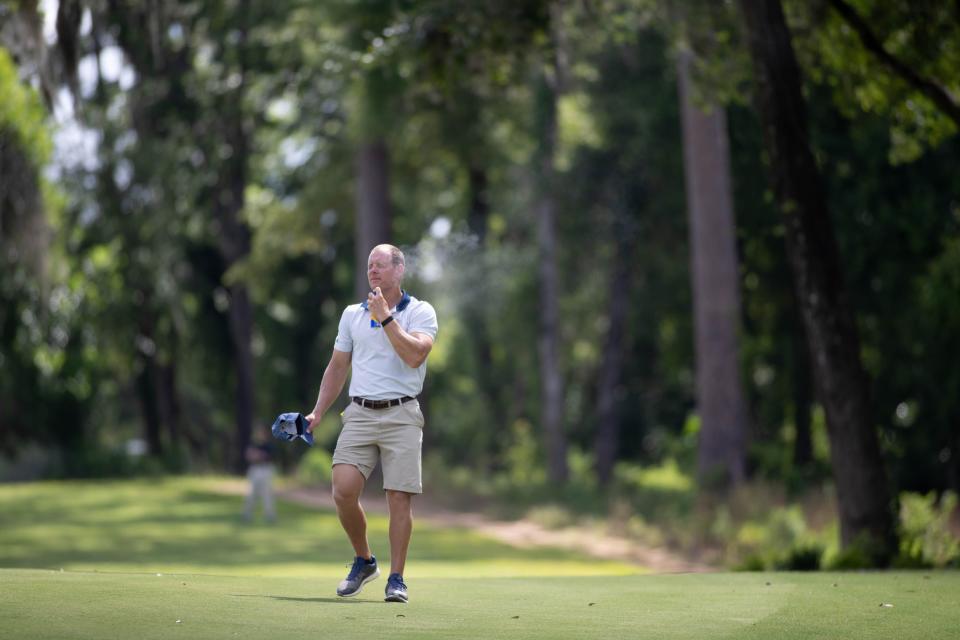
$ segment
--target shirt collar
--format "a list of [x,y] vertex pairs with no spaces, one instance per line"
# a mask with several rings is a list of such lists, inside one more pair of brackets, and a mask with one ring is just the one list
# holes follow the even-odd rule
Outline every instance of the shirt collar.
[[[411,297],[406,291],[401,289],[402,296],[400,301],[396,307],[397,312],[402,312],[408,306],[411,301]],[[361,308],[368,311],[368,302],[365,300],[361,302]]]

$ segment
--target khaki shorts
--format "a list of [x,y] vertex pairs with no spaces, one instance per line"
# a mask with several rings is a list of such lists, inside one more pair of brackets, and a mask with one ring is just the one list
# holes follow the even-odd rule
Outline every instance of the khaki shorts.
[[384,409],[374,409],[362,407],[352,401],[342,414],[343,426],[333,456],[333,465],[349,464],[354,466],[368,479],[379,459],[382,465],[384,490],[394,490],[417,494],[422,493],[421,455],[424,418],[417,401],[413,400],[397,406]]

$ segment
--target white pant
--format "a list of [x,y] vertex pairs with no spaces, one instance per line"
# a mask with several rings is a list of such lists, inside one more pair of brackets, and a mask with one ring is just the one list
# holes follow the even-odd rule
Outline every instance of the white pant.
[[250,491],[246,497],[244,513],[244,517],[249,521],[252,517],[255,503],[259,495],[263,505],[263,511],[266,518],[271,521],[276,520],[276,515],[272,488],[273,464],[254,464],[249,467],[247,475],[250,485]]

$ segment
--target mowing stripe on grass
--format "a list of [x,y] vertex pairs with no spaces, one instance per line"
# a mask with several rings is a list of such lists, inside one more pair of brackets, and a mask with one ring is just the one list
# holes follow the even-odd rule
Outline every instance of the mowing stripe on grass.
[[[352,552],[335,513],[283,502],[279,504],[279,523],[246,525],[241,521],[242,497],[220,495],[212,488],[223,479],[180,477],[154,480],[55,482],[0,486],[0,567],[61,569],[84,571],[170,572],[239,575],[311,576],[328,579],[345,575],[344,565],[352,560]],[[644,570],[628,563],[598,560],[573,552],[554,549],[519,550],[464,528],[442,528],[418,522],[408,557],[408,576],[461,576],[465,565],[473,576],[545,575],[623,575],[640,573]],[[386,518],[372,513],[368,518],[371,546],[385,560],[389,555]]]
[[401,605],[382,602],[383,580],[373,581],[356,598],[340,599],[332,594],[335,585],[312,579],[269,577],[79,573],[27,570],[0,570],[0,622],[4,638],[88,638],[135,637],[139,640],[158,638],[367,638],[385,635],[407,638],[518,638],[522,639],[631,638],[711,639],[716,638],[955,638],[959,636],[960,573],[777,574],[769,573],[556,578],[425,578],[410,582],[411,604]]

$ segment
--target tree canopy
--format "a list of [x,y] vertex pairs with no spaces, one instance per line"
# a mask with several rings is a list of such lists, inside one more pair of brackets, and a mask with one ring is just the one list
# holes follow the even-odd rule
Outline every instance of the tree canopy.
[[[422,400],[428,417],[427,452],[438,466],[526,484],[614,482],[631,465],[676,464],[692,473],[700,446],[733,446],[744,476],[796,484],[827,481],[844,444],[827,436],[850,426],[876,441],[878,476],[889,490],[960,490],[960,344],[960,137],[960,26],[952,3],[859,0],[704,2],[697,0],[243,1],[61,2],[0,2],[0,447],[9,461],[39,455],[47,475],[99,475],[144,469],[239,469],[250,432],[280,412],[309,407],[332,348],[341,309],[355,299],[365,229],[378,229],[408,254],[408,289],[437,307],[441,327]],[[710,424],[696,374],[705,361],[695,338],[694,308],[705,302],[690,269],[704,245],[687,234],[691,157],[683,154],[682,102],[721,123],[734,213],[723,226],[733,243],[729,353],[722,357],[744,399],[736,443],[698,437]],[[798,73],[787,106],[803,105],[790,137],[809,155],[802,171],[780,159],[792,130],[762,109],[782,97],[751,43],[750,8],[781,8]],[[816,190],[826,212],[811,229],[833,252],[809,254],[823,288],[806,288],[798,255],[813,239],[796,236],[794,200]],[[836,412],[832,372],[862,371],[853,413]],[[320,440],[332,446],[337,427],[332,417]],[[294,466],[302,452],[288,447],[283,464]],[[838,315],[809,313],[821,301]]]

